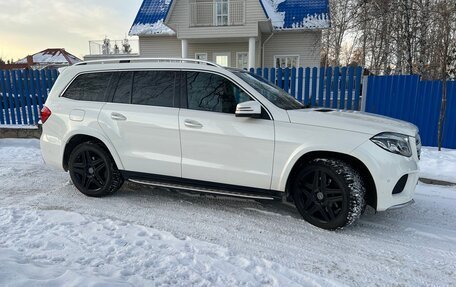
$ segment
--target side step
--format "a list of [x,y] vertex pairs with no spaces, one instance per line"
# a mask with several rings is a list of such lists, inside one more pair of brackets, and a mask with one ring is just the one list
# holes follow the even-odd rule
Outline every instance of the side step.
[[153,186],[170,188],[174,189],[185,190],[204,193],[211,194],[244,198],[262,200],[274,200],[278,199],[271,196],[236,192],[220,190],[213,189],[193,186],[174,183],[164,183],[164,182],[134,179],[127,179],[130,181],[138,184],[149,185]]

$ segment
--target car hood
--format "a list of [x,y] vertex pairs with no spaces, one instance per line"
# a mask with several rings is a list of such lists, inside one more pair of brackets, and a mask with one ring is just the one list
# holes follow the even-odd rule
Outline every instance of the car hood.
[[383,132],[392,132],[399,133],[415,137],[418,130],[416,126],[407,122],[373,114],[355,111],[348,111],[320,108],[312,109],[288,110],[289,118],[292,123],[324,127],[358,132],[372,135],[376,135]]

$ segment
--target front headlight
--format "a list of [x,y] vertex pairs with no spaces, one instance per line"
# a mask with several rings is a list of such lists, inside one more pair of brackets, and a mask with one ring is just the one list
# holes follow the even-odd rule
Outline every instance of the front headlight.
[[409,141],[409,137],[406,135],[395,133],[386,132],[377,135],[371,138],[371,141],[378,145],[380,147],[390,152],[408,157],[411,157],[412,155],[411,147]]

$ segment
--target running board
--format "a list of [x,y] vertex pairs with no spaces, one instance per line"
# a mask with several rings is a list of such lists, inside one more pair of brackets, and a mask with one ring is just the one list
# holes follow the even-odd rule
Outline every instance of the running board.
[[198,187],[186,185],[171,183],[167,183],[155,181],[142,180],[134,179],[127,179],[131,182],[139,184],[161,187],[198,192],[217,195],[228,196],[242,198],[254,199],[261,200],[275,200],[275,197],[256,195],[245,193],[226,191],[217,190],[213,189]]

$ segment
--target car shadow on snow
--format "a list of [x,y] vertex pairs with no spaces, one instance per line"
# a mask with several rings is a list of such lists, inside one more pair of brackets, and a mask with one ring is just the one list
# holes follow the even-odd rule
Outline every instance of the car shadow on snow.
[[[271,220],[288,224],[292,223],[304,227],[308,227],[314,230],[325,231],[315,227],[304,221],[293,204],[286,204],[279,201],[267,201],[263,200],[259,201],[255,200],[185,191],[167,188],[142,185],[130,182],[126,182],[120,190],[113,195],[102,198],[90,198],[80,194],[76,188],[69,182],[71,187],[68,191],[70,197],[75,197],[90,205],[90,201],[95,200],[100,204],[113,205],[128,209],[161,210],[166,212],[177,211],[190,214],[195,212],[204,213],[208,216],[218,217],[220,213],[225,212],[232,216],[237,216],[241,215],[247,220],[253,220],[256,218]],[[363,229],[376,230],[383,233],[386,231],[396,232],[395,226],[403,224],[391,218],[405,218],[409,212],[406,210],[395,210],[377,213],[372,208],[368,207],[360,219],[352,225],[343,229],[343,231],[358,232],[364,233]]]
[[148,186],[129,182],[126,182],[122,188],[114,195],[118,197],[133,198],[139,197],[144,199],[148,198],[152,201],[157,197],[161,200],[176,202],[176,203],[183,202],[195,205],[200,205],[199,208],[219,208],[222,206],[226,210],[237,212],[241,210],[251,212],[256,212],[263,215],[274,216],[282,216],[301,219],[300,215],[292,204],[283,204],[281,201],[257,200],[210,194],[180,190],[168,188]]

